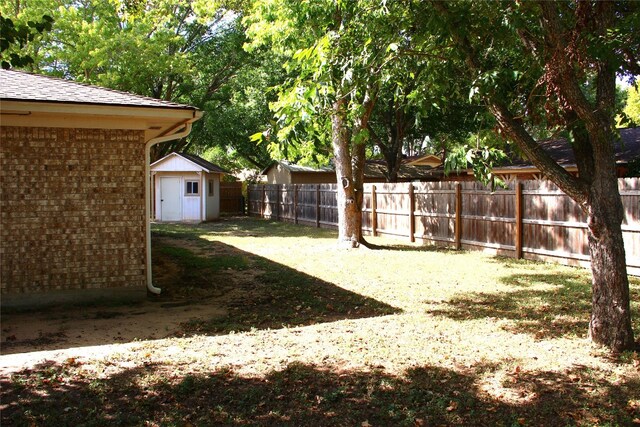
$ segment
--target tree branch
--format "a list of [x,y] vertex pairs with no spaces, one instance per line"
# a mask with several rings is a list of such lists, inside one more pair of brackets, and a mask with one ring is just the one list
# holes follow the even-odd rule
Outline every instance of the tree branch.
[[[485,100],[496,119],[499,127],[506,136],[516,143],[529,159],[539,170],[547,175],[566,193],[584,207],[588,199],[588,189],[584,183],[570,174],[562,167],[546,152],[540,146],[525,129],[521,123],[515,119],[513,115],[505,104],[492,95],[485,95]],[[458,31],[456,26],[452,26],[452,33],[454,41],[463,52],[468,68],[477,73],[483,72],[483,68],[469,40]],[[434,8],[451,24],[450,12],[444,4],[437,1],[433,1]]]

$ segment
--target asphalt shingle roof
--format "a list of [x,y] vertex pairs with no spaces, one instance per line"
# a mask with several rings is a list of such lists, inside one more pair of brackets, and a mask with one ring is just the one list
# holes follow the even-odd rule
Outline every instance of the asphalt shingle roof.
[[97,105],[183,109],[196,109],[193,107],[119,91],[57,78],[13,70],[2,70],[0,72],[0,100],[27,101]]
[[212,163],[198,156],[185,153],[175,153],[180,156],[195,163],[204,168],[210,172],[214,172],[218,173],[229,174],[228,171]]
[[[630,128],[620,129],[620,140],[615,143],[615,158],[617,163],[625,164],[640,158],[640,127],[636,128]],[[565,167],[577,165],[574,153],[570,143],[564,138],[558,139],[552,139],[541,141],[539,144],[556,162]],[[523,159],[515,159],[504,164],[501,168],[520,168],[531,167],[531,163],[527,160]]]

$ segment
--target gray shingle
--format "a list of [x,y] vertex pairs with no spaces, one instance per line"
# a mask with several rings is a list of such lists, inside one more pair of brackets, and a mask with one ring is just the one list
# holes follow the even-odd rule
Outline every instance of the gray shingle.
[[57,103],[67,103],[91,105],[102,105],[136,107],[149,107],[179,109],[196,109],[194,107],[132,94],[128,93],[41,75],[32,74],[14,70],[0,70],[0,100],[35,101]]
[[185,153],[175,153],[180,156],[195,163],[211,172],[221,173],[226,174],[230,174],[228,171],[202,158],[198,156]]

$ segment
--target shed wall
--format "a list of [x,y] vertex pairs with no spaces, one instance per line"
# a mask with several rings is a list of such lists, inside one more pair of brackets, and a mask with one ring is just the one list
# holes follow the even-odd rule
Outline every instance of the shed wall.
[[[221,175],[216,173],[210,173],[206,175],[206,220],[214,220],[220,218],[220,198],[221,194],[220,183],[220,179]],[[211,193],[209,190],[210,184],[213,184],[213,190]]]
[[[209,209],[202,204],[202,196],[203,192],[208,190],[206,181],[201,174],[193,172],[157,172],[155,175],[155,214],[157,220],[163,220],[162,209],[162,201],[164,196],[161,193],[161,181],[163,177],[172,177],[180,179],[179,194],[182,216],[180,220],[189,221],[201,221],[203,209]],[[186,181],[197,181],[199,184],[199,195],[186,195]]]
[[291,184],[336,184],[336,172],[291,172]]
[[45,128],[0,127],[0,271],[1,294],[18,294],[65,290],[145,286],[145,223],[144,132],[130,130],[74,129]]

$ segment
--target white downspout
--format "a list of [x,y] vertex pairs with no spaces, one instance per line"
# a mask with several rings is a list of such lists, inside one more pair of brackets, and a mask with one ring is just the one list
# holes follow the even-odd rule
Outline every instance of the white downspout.
[[150,147],[159,143],[187,137],[192,130],[192,122],[200,118],[201,114],[192,119],[183,124],[185,126],[183,131],[171,134],[150,139],[145,146],[145,216],[146,250],[146,268],[147,288],[150,293],[157,295],[161,293],[161,288],[155,287],[152,282],[152,268],[151,245],[151,230],[150,221],[151,213],[150,200],[151,196],[150,181]]

